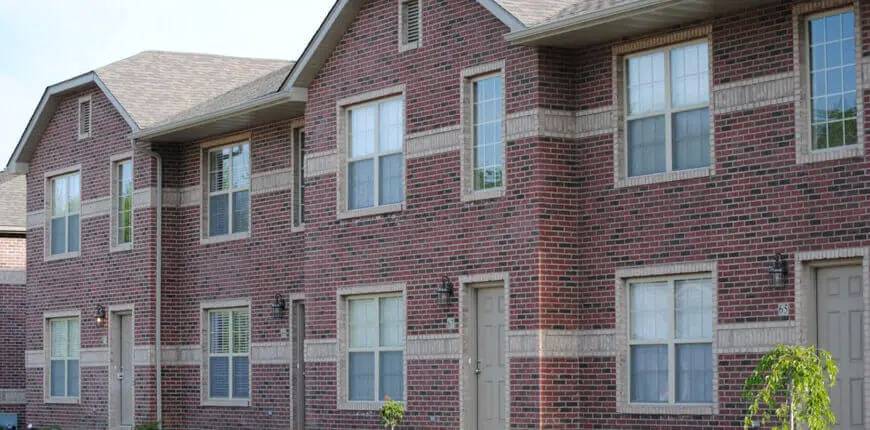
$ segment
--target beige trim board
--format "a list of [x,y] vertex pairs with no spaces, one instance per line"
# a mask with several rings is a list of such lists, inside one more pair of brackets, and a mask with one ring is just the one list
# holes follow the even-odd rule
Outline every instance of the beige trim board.
[[612,356],[616,355],[616,348],[614,344],[615,330],[525,330],[508,332],[508,357],[515,357],[554,358],[579,357]]
[[725,324],[719,325],[716,332],[717,342],[717,353],[722,354],[766,353],[779,344],[799,344],[799,333],[797,324],[792,321],[774,321],[768,322]]
[[278,342],[255,342],[251,344],[250,360],[253,365],[290,365],[291,361],[291,344],[287,341],[280,341]]
[[337,155],[335,150],[334,150],[305,154],[304,167],[304,175],[306,179],[323,175],[334,174],[337,172]]
[[0,405],[18,405],[27,403],[26,398],[26,389],[0,389]]
[[163,345],[161,349],[162,366],[200,366],[202,363],[202,349],[200,344],[193,344],[191,345]]
[[44,368],[45,364],[45,356],[44,351],[40,349],[41,350],[25,350],[25,369],[40,369]]
[[338,354],[338,343],[336,338],[330,338],[326,339],[304,339],[304,360],[306,363],[337,362]]
[[5,270],[0,270],[0,285],[26,285],[26,270],[7,270],[3,269]]
[[408,361],[415,360],[438,360],[459,359],[461,355],[461,340],[458,334],[437,334],[433,335],[415,335],[407,336],[406,341],[406,356]]

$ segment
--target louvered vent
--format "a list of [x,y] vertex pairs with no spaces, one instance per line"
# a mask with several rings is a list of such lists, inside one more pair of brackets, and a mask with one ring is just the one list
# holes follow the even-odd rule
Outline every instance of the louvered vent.
[[91,130],[91,100],[89,99],[79,100],[79,137],[89,137]]
[[420,4],[419,0],[411,0],[403,3],[404,33],[404,44],[417,44],[420,39]]

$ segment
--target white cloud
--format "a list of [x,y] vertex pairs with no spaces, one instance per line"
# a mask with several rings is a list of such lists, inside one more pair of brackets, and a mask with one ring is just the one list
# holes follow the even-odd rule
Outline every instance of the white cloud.
[[333,0],[250,0],[243,2],[235,0],[158,0],[142,1],[92,0],[0,0],[0,88],[7,103],[0,106],[0,170],[5,166],[45,87],[144,50],[164,50],[294,60],[299,56],[331,6]]

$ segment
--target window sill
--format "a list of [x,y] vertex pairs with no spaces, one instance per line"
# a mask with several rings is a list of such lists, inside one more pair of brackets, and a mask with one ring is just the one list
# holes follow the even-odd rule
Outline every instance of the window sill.
[[711,415],[715,414],[715,409],[714,404],[667,404],[645,403],[620,403],[617,407],[617,413],[634,414],[667,415]]
[[712,176],[714,170],[710,167],[698,168],[639,176],[619,178],[616,181],[615,188],[620,188],[653,184]]
[[854,157],[860,157],[864,155],[864,150],[863,145],[856,144],[854,145],[844,146],[836,148],[819,150],[811,150],[808,152],[798,152],[797,161],[798,164],[814,163]]
[[367,208],[341,211],[337,215],[337,219],[339,220],[372,216],[397,212],[401,212],[404,208],[404,203],[394,203],[396,204],[391,204]]
[[399,48],[399,52],[405,52],[410,51],[416,49],[420,47],[420,43],[419,42],[416,42],[412,43],[400,43]]
[[379,410],[384,406],[385,402],[381,401],[339,401],[336,409],[343,410],[370,411],[375,411]]
[[299,224],[301,225],[291,226],[291,233],[297,233],[304,232],[305,230],[305,224]]
[[110,247],[109,252],[110,253],[114,253],[130,251],[134,248],[132,243],[124,243],[126,244],[115,245]]
[[80,257],[81,254],[79,250],[76,252],[72,252],[61,254],[46,255],[44,261],[47,262],[57,261],[76,258]]
[[251,235],[250,236],[250,232],[244,232],[240,233],[236,233],[224,235],[201,238],[200,243],[202,245],[207,245],[249,239]]
[[491,189],[478,191],[464,192],[461,198],[461,202],[470,202],[483,200],[496,199],[503,197],[505,194],[505,187],[500,187]]
[[221,407],[250,407],[251,403],[249,399],[203,399],[200,406]]
[[48,397],[44,399],[44,403],[49,404],[79,404],[81,400],[77,397]]

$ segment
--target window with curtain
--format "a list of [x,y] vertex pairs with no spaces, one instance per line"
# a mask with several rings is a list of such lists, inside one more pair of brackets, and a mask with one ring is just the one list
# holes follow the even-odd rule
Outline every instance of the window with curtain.
[[80,247],[80,173],[76,172],[55,177],[51,179],[51,210],[50,233],[50,255],[60,255],[79,251]]
[[382,401],[386,397],[400,401],[404,399],[404,355],[405,333],[404,303],[402,296],[370,296],[347,299],[348,311],[347,320],[348,328],[348,401]]
[[250,144],[246,142],[209,150],[208,155],[208,167],[209,171],[208,186],[209,191],[208,212],[209,236],[218,236],[248,232],[250,227]]
[[61,398],[74,398],[79,397],[79,361],[80,339],[79,322],[78,318],[58,318],[49,320],[50,351],[49,386],[50,397]]
[[250,317],[248,308],[236,308],[232,309],[218,309],[208,311],[208,337],[209,341],[208,354],[208,390],[210,399],[248,399],[250,394]]
[[678,278],[629,282],[629,335],[630,401],[637,403],[711,403],[713,396],[713,364],[712,347],[713,325],[713,291],[711,278],[676,277]]
[[132,243],[133,225],[133,169],[132,160],[127,159],[116,163],[116,188],[117,192],[116,211],[117,227],[116,236],[116,245]]
[[473,146],[474,164],[473,168],[474,190],[486,190],[504,186],[504,174],[503,115],[504,111],[503,102],[503,82],[501,74],[477,79],[473,81]]
[[348,111],[348,139],[349,149],[347,159],[347,209],[354,210],[399,203],[404,200],[404,114],[403,101],[400,97],[352,107]]
[[813,149],[825,149],[857,144],[857,98],[855,22],[854,11],[848,10],[813,17],[808,20],[808,26],[810,65],[811,121]]
[[626,108],[627,176],[638,176],[705,167],[710,166],[709,60],[707,42],[695,42],[626,57]]

